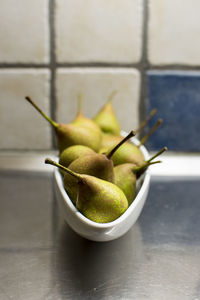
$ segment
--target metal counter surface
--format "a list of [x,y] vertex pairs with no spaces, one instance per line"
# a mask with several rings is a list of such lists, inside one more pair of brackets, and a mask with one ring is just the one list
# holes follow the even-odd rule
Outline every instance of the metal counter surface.
[[93,299],[108,300],[112,299],[139,300],[200,300],[200,177],[152,177],[148,199],[139,220],[126,235],[117,240],[104,243],[91,242],[80,237],[69,228],[67,224],[63,221],[57,208],[53,185],[52,173],[12,171],[0,171],[0,299],[39,300],[82,299],[86,300]]

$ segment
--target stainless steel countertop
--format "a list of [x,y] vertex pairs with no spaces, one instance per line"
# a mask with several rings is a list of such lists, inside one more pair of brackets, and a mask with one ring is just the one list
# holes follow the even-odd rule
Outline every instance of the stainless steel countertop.
[[152,177],[149,195],[143,211],[138,221],[127,234],[117,240],[104,243],[91,242],[80,237],[70,229],[60,216],[55,199],[52,172],[19,171],[3,170],[0,173],[0,188],[1,192],[0,203],[0,299],[35,300],[86,299],[115,300],[119,299],[154,300],[200,300],[200,292],[200,177],[172,177],[168,176]]

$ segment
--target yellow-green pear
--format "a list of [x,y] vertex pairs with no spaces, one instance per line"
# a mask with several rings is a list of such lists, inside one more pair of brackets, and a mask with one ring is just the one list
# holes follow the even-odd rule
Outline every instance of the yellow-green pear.
[[58,147],[60,151],[60,153],[65,149],[70,146],[80,144],[78,145],[83,145],[87,146],[91,148],[95,151],[97,151],[100,149],[101,141],[101,135],[97,135],[95,130],[91,130],[87,127],[83,126],[79,126],[75,124],[69,123],[71,124],[60,124],[54,121],[45,114],[41,110],[31,99],[30,97],[25,97],[28,102],[32,104],[39,113],[52,125],[55,130],[55,132],[57,137]]
[[[128,207],[128,202],[122,190],[114,184],[98,178],[89,175],[81,174],[76,173],[67,168],[63,167],[62,165],[58,164],[50,159],[46,159],[44,163],[50,164],[63,169],[67,173],[74,177],[77,181],[78,191],[76,202],[75,204],[77,208],[84,216],[93,221],[99,223],[106,223],[114,221],[124,213]],[[64,184],[66,191],[68,188],[69,182],[65,180],[65,175],[64,178]]]
[[137,166],[136,164],[128,163],[123,164],[119,165],[114,168],[115,182],[115,183],[124,193],[128,201],[129,206],[132,203],[135,198],[136,194],[136,181],[146,170],[149,166],[153,164],[160,163],[160,161],[151,162],[154,159],[168,149],[165,147],[158,152],[148,160],[143,163],[143,165]]
[[114,91],[109,97],[107,102],[96,115],[93,119],[96,124],[98,124],[98,125],[104,133],[109,133],[117,135],[120,134],[121,129],[117,118],[112,105],[111,102],[112,99],[116,92]]
[[102,132],[100,128],[92,119],[88,118],[87,117],[83,115],[82,108],[82,94],[79,94],[78,97],[78,110],[77,114],[75,118],[72,122],[72,124],[80,126],[83,126],[89,129],[94,131],[97,137],[98,137],[100,141],[102,137]]

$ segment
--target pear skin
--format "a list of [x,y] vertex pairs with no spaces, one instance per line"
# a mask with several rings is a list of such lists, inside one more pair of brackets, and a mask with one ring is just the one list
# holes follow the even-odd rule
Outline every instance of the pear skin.
[[[77,173],[81,174],[85,174],[97,177],[106,180],[110,182],[114,182],[114,168],[112,160],[107,158],[105,155],[101,154],[93,153],[95,154],[91,154],[84,156],[82,156],[73,161],[69,166],[69,169]],[[69,174],[65,173],[64,178],[65,185],[69,196],[73,203],[75,203],[77,198],[78,188],[76,179]]]
[[[140,149],[140,148],[133,144],[129,142],[126,142],[113,154],[112,158],[114,165],[114,166],[126,163],[131,163],[139,165],[144,163],[144,158],[143,154]],[[119,143],[124,138],[118,135],[107,134],[103,134],[101,146],[99,152],[99,153],[103,153],[107,151],[111,148],[117,143]]]
[[123,137],[119,135],[116,135],[103,133],[102,135],[101,148],[99,149],[106,149],[104,148],[108,149],[112,147],[118,143],[123,139]]
[[89,219],[95,222],[100,223],[106,223],[114,221],[124,213],[128,207],[128,202],[122,190],[115,185],[111,183],[97,178],[92,176],[86,175],[82,175],[83,181],[79,183],[77,201],[76,206],[79,211],[85,216]]
[[128,203],[129,206],[133,201],[136,195],[136,174],[134,174],[133,170],[136,165],[129,163],[125,163],[127,164],[122,164],[117,166],[114,168],[115,180],[115,184],[123,191],[126,196]]
[[78,97],[78,112],[75,118],[72,122],[72,124],[79,126],[83,126],[95,132],[96,134],[99,138],[100,140],[102,137],[102,133],[100,127],[91,119],[90,119],[83,115],[82,108],[82,94],[79,94]]
[[121,130],[120,127],[119,123],[113,108],[111,101],[116,92],[114,91],[109,97],[107,102],[96,115],[93,119],[96,124],[101,128],[102,132],[107,133],[116,134],[114,135],[119,135]]
[[138,166],[143,164],[145,161],[144,155],[138,147],[130,143],[126,143],[120,147],[116,153],[115,152],[112,158],[114,165],[115,166],[126,163],[132,163],[138,165]]
[[94,150],[94,151],[98,151],[100,147],[101,143],[101,137],[96,135],[95,131],[91,130],[86,127],[72,124],[59,124],[59,126],[55,129],[56,131],[58,146],[60,152],[73,145],[83,145],[88,147]]
[[[95,154],[95,152],[90,148],[86,146],[80,145],[75,145],[67,148],[63,151],[62,152],[60,155],[59,163],[64,166],[67,167],[75,160],[80,157],[83,156],[81,157],[91,154]],[[63,174],[63,172],[61,169],[61,173]]]

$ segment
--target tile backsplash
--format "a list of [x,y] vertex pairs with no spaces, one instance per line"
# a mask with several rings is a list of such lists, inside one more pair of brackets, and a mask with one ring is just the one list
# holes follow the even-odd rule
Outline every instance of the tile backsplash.
[[70,63],[87,62],[128,63],[138,63],[141,57],[142,35],[142,0],[113,0],[109,1],[105,0],[100,1],[88,0],[56,0],[56,48],[56,55],[58,62],[66,62]]
[[199,132],[200,128],[200,24],[199,20],[200,2],[196,0],[189,1],[185,0],[112,0],[108,1],[86,0],[21,0],[17,5],[15,0],[2,0],[0,14],[0,137],[0,150],[16,150],[20,151],[29,150],[48,150],[55,149],[54,133],[47,122],[27,103],[24,97],[28,95],[49,115],[58,122],[69,122],[73,120],[77,110],[77,93],[83,93],[83,111],[86,116],[91,117],[101,108],[113,90],[118,90],[113,102],[114,109],[122,127],[126,132],[135,129],[153,107],[159,110],[157,116],[150,122],[149,129],[157,117],[161,117],[164,121],[161,127],[155,132],[147,143],[149,150],[156,150],[168,145],[169,151],[194,152],[200,152]]

